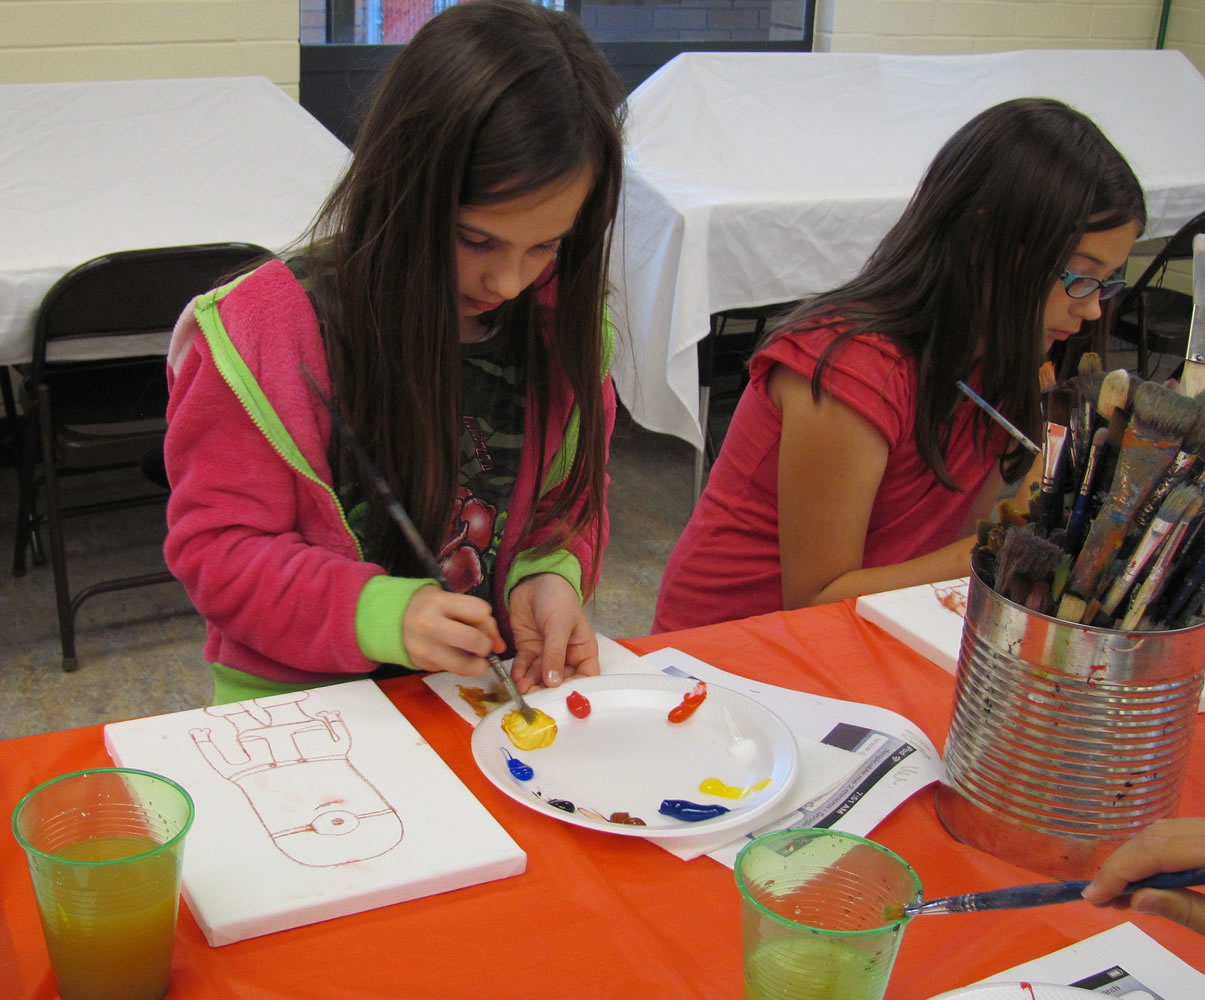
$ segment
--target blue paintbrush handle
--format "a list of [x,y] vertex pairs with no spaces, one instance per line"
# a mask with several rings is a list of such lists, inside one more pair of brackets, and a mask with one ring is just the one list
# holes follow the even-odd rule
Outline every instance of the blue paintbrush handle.
[[[970,893],[931,900],[905,906],[905,912],[911,915],[934,913],[953,913],[1026,908],[1079,900],[1084,888],[1090,883],[1086,880],[1034,884],[976,893]],[[1121,894],[1128,895],[1143,888],[1170,889],[1205,885],[1205,867],[1189,870],[1160,874],[1127,885]]]

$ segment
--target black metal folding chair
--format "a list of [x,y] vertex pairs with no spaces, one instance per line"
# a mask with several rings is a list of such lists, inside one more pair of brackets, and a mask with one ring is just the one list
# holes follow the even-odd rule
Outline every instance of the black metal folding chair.
[[[35,562],[44,562],[39,532],[46,526],[53,570],[64,671],[77,669],[74,619],[82,603],[97,594],[173,580],[167,570],[98,581],[74,593],[70,591],[63,531],[65,518],[164,503],[169,491],[144,480],[137,490],[85,503],[65,504],[60,486],[66,477],[161,465],[167,395],[166,370],[161,343],[189,301],[269,254],[264,248],[244,243],[222,243],[119,252],[92,259],[64,275],[44,296],[36,318],[33,360],[20,368],[26,426],[19,457],[19,491],[13,574],[23,575],[27,551],[32,550]],[[55,361],[56,347],[74,341],[74,357],[92,355],[99,360]],[[116,337],[122,338],[121,357],[105,356]],[[157,340],[140,353],[136,339],[153,337]]]
[[1137,347],[1137,369],[1142,378],[1149,378],[1150,354],[1173,354],[1184,360],[1193,308],[1193,298],[1191,294],[1164,287],[1162,283],[1169,263],[1178,260],[1191,260],[1193,238],[1200,233],[1205,233],[1205,211],[1190,220],[1167,241],[1136,281],[1122,293],[1112,328],[1113,335]]

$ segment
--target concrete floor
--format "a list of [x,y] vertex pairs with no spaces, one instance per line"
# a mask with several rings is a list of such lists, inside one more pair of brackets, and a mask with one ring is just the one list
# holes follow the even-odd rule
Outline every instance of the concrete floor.
[[[16,475],[12,467],[0,467],[0,684],[0,739],[193,708],[207,704],[213,694],[209,671],[202,657],[204,627],[179,583],[173,583],[98,595],[82,605],[77,616],[77,672],[63,673],[50,565],[30,566],[25,576],[12,577],[10,570],[16,511]],[[683,441],[641,429],[622,413],[612,445],[610,505],[612,533],[597,594],[587,608],[596,631],[615,639],[648,634],[663,566],[689,514],[694,450]],[[161,567],[162,507],[70,519],[67,525],[68,564],[75,590],[103,577],[153,571]]]

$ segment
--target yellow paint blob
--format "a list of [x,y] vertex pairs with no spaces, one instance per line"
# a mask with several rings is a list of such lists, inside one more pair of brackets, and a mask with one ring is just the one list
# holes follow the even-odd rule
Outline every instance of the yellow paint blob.
[[554,742],[557,734],[557,726],[554,719],[539,709],[533,709],[535,717],[531,723],[526,722],[518,709],[507,713],[502,720],[502,728],[513,745],[517,748],[526,751],[548,747]]
[[773,778],[767,778],[745,788],[739,788],[727,785],[716,778],[707,778],[700,784],[699,791],[705,794],[731,799],[740,799],[769,786],[772,782]]

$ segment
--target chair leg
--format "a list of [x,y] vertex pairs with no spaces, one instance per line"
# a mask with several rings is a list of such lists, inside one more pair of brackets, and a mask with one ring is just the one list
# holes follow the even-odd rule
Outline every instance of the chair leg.
[[714,358],[717,338],[722,334],[725,318],[719,314],[713,314],[710,318],[710,327],[708,335],[697,345],[699,395],[699,421],[703,442],[695,457],[692,490],[692,509],[701,496],[704,475],[707,467],[707,457],[710,395],[714,370]]
[[74,616],[69,592],[56,469],[50,418],[48,389],[43,384],[38,391],[38,415],[44,476],[46,515],[62,652],[62,669],[66,672],[73,672],[79,667],[75,649]]
[[707,467],[709,406],[711,386],[700,387],[699,415],[704,437],[703,443],[696,453],[695,457],[692,490],[692,508],[698,501],[702,493],[704,475]]
[[18,504],[12,570],[13,576],[23,576],[26,571],[26,556],[32,546],[40,555],[40,548],[36,534],[32,529],[34,514],[33,494],[36,488],[34,477],[35,462],[34,457],[38,444],[35,407],[26,413],[24,433],[14,435],[14,445],[17,450],[16,463],[18,482]]
[[1137,304],[1137,328],[1138,332],[1137,355],[1137,370],[1141,378],[1146,379],[1149,360],[1149,345],[1145,322],[1145,304],[1142,296],[1139,296]]

